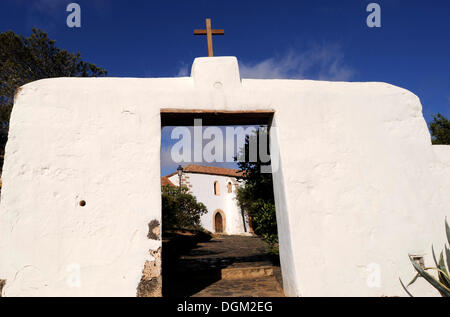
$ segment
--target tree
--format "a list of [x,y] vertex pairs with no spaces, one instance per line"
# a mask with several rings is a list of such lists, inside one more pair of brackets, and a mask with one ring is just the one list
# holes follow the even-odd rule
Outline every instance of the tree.
[[3,155],[8,133],[10,115],[13,105],[15,91],[20,87],[28,83],[41,79],[59,77],[88,77],[105,76],[107,72],[93,64],[82,61],[79,53],[73,54],[66,51],[55,46],[55,41],[49,39],[46,33],[38,29],[33,29],[30,37],[26,38],[16,34],[12,31],[0,33],[0,155]]
[[430,129],[432,134],[432,140],[433,144],[438,145],[450,145],[450,121],[442,115],[439,112],[438,114],[434,116],[433,121],[430,125]]
[[[240,186],[237,191],[237,198],[238,204],[242,209],[246,211],[251,218],[254,232],[270,244],[274,245],[278,243],[277,227],[274,196],[273,191],[272,173],[261,173],[263,165],[269,166],[271,162],[262,162],[259,149],[260,142],[260,138],[265,138],[268,142],[269,134],[266,127],[261,127],[253,134],[246,137],[246,141],[244,146],[240,151],[236,160],[240,169],[243,171],[243,177],[244,186]],[[258,152],[257,161],[250,161],[250,156],[251,144],[258,144],[254,147]]]
[[190,194],[188,188],[182,187],[162,186],[162,214],[164,231],[175,229],[184,229],[197,230],[201,229],[200,222],[200,218],[202,215],[207,213],[207,208],[203,203],[197,202],[197,198]]

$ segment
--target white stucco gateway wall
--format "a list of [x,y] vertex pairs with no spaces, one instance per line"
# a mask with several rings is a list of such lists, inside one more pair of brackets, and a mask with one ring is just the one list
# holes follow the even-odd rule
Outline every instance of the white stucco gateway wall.
[[[195,59],[191,77],[162,79],[68,78],[42,80],[24,86],[18,94],[13,111],[3,173],[3,185],[0,209],[0,279],[6,279],[3,296],[135,296],[145,262],[154,260],[149,254],[161,247],[157,234],[149,235],[148,222],[161,220],[160,185],[159,167],[160,154],[160,110],[170,108],[240,111],[259,110],[275,110],[272,146],[278,148],[281,156],[280,168],[274,172],[274,188],[276,199],[281,261],[285,292],[292,296],[387,296],[404,295],[397,278],[408,280],[414,275],[407,254],[425,255],[425,263],[432,264],[429,246],[442,247],[445,240],[444,217],[450,215],[449,147],[432,147],[419,98],[409,91],[383,83],[354,83],[293,80],[240,80],[236,58],[230,57]],[[427,284],[421,283],[411,289],[416,295],[437,295]],[[87,203],[83,208],[78,204],[83,200]]]

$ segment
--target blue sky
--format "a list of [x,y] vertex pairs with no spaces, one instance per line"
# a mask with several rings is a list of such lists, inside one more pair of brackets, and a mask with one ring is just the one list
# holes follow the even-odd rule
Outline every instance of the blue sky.
[[[187,149],[192,152],[190,153],[191,161],[186,162],[186,161],[181,162],[182,167],[189,163],[230,168],[239,168],[233,158],[236,157],[243,145],[241,142],[244,142],[245,136],[251,134],[258,129],[258,126],[242,126],[226,127],[224,126],[214,127],[215,133],[210,131],[211,135],[207,133],[208,126],[202,126],[202,132],[203,138],[201,151],[205,150],[209,154],[216,155],[217,147],[208,152],[208,143],[211,147],[214,144],[221,144],[220,148],[223,152],[221,156],[223,158],[216,161],[207,161],[207,158],[203,157],[203,161],[201,162],[194,161],[194,148],[193,144],[194,136],[194,131],[193,127],[182,127],[189,131],[190,138],[186,138],[191,141],[191,147]],[[180,162],[175,162],[175,156],[173,156],[172,151],[174,149],[176,153],[184,154],[184,152],[177,151],[176,143],[180,144],[183,143],[184,139],[171,138],[173,129],[178,127],[167,126],[162,129],[161,156],[161,175],[167,175],[175,171],[180,164]],[[235,136],[227,140],[227,128],[233,129],[233,133],[239,132],[236,129],[242,129],[247,131],[242,134],[242,138]],[[231,156],[232,160],[227,160],[227,156]],[[232,141],[228,143],[227,141]]]
[[[420,97],[423,105],[425,118],[430,121],[433,114],[439,112],[450,118],[450,0],[415,1],[407,0],[368,1],[360,0],[290,0],[267,1],[263,0],[192,0],[188,1],[176,0],[77,0],[82,9],[82,28],[72,30],[66,26],[66,6],[73,1],[55,0],[2,0],[0,4],[0,31],[11,30],[24,35],[29,35],[32,27],[39,27],[48,32],[50,37],[56,40],[58,46],[73,52],[81,52],[83,59],[108,69],[109,76],[122,77],[159,77],[187,75],[194,57],[207,55],[205,38],[192,35],[194,28],[203,28],[205,16],[212,18],[213,28],[225,28],[225,36],[214,37],[214,55],[238,56],[243,77],[272,77],[359,81],[383,81],[409,89]],[[367,16],[366,5],[372,2],[380,3],[382,28],[368,28],[365,21]]]

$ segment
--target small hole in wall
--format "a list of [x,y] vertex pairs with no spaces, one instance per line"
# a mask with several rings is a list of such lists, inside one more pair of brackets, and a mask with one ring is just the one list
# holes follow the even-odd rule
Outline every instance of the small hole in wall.
[[79,202],[79,205],[82,207],[86,206],[86,201],[83,200]]

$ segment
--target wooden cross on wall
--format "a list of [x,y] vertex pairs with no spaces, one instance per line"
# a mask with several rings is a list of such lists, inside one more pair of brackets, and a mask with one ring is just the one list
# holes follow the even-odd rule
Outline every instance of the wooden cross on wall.
[[198,29],[194,30],[194,35],[207,35],[208,54],[209,58],[213,56],[213,51],[212,36],[215,35],[224,35],[224,30],[222,29],[213,30],[211,27],[211,19],[207,18],[206,21],[206,30],[200,30]]

